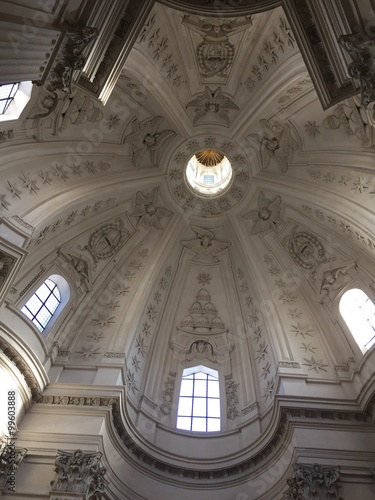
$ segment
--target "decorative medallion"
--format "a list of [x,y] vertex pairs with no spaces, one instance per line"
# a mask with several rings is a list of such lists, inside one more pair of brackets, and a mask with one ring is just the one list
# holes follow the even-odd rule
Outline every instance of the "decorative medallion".
[[95,263],[99,260],[103,260],[111,257],[117,252],[125,241],[129,238],[130,234],[128,230],[124,226],[124,221],[117,217],[114,222],[106,224],[102,226],[90,236],[88,244],[80,249],[84,251],[87,250],[92,256]]

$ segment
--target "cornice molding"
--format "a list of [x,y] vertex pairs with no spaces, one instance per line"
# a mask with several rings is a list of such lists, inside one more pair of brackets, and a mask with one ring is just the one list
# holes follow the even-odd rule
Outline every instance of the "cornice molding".
[[278,422],[272,435],[262,448],[246,459],[224,468],[218,467],[207,469],[180,466],[160,460],[143,449],[133,438],[129,433],[124,424],[121,408],[122,404],[120,396],[99,396],[57,395],[41,394],[34,400],[38,404],[58,406],[68,406],[99,407],[111,409],[112,423],[119,439],[125,447],[127,456],[136,462],[136,465],[144,467],[149,471],[167,476],[169,480],[181,482],[186,479],[188,483],[192,481],[205,482],[219,481],[224,482],[236,475],[240,482],[260,467],[266,466],[285,445],[285,438],[289,435],[294,425],[321,425],[325,428],[344,425],[353,428],[373,430],[373,416],[375,405],[375,395],[368,403],[364,411],[343,411],[330,409],[289,407],[279,404],[275,407],[274,420]]

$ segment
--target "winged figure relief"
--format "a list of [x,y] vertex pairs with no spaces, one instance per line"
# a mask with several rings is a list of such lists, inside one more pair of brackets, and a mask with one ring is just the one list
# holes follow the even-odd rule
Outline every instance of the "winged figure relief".
[[264,128],[265,134],[263,137],[258,134],[250,134],[251,137],[260,143],[261,165],[263,170],[267,169],[271,161],[272,157],[275,157],[284,174],[288,169],[288,163],[293,150],[297,149],[298,145],[297,141],[292,136],[289,124],[280,125],[265,119],[261,119],[260,122]]
[[198,237],[191,240],[184,240],[180,242],[182,246],[187,248],[194,253],[199,261],[206,262],[218,262],[217,254],[219,254],[227,248],[231,246],[231,242],[227,242],[216,240],[213,232],[207,229],[192,225],[191,227]]
[[206,85],[204,92],[189,102],[186,106],[186,108],[194,108],[195,115],[193,121],[193,125],[196,125],[199,120],[208,114],[214,114],[224,121],[227,126],[230,126],[229,109],[238,110],[240,109],[234,102],[234,101],[227,96],[223,94],[220,87],[213,91]]
[[151,161],[154,166],[158,166],[162,150],[167,144],[176,134],[174,131],[169,129],[158,131],[159,122],[164,118],[160,116],[153,117],[155,118],[145,120],[139,124],[137,117],[132,123],[132,132],[125,138],[130,144],[131,157],[133,166],[138,167],[141,159],[146,152],[149,152]]

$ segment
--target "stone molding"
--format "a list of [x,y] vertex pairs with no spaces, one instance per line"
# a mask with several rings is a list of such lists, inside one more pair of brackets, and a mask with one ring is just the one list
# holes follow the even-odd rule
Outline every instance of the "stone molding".
[[360,428],[367,427],[372,429],[372,419],[368,409],[371,409],[371,400],[364,412],[327,410],[308,408],[292,408],[280,407],[279,420],[274,434],[261,451],[235,465],[224,468],[215,468],[207,470],[201,470],[173,465],[159,460],[142,449],[132,438],[126,428],[123,421],[119,397],[97,396],[90,397],[80,396],[41,395],[35,403],[57,405],[94,406],[109,407],[112,411],[112,421],[118,435],[126,449],[127,455],[147,467],[167,475],[172,479],[181,480],[181,478],[202,481],[224,480],[231,476],[240,476],[248,474],[255,470],[260,465],[264,466],[267,460],[274,455],[282,445],[284,437],[288,434],[290,427],[294,423],[321,423],[325,425],[337,425],[344,424]]

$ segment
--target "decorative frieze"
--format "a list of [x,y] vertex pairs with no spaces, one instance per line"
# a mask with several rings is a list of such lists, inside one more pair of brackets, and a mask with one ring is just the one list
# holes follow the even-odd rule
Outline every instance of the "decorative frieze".
[[160,406],[160,410],[163,414],[167,416],[171,414],[172,410],[173,398],[175,386],[176,372],[170,372],[165,382],[164,381],[164,386],[162,394],[162,403]]
[[73,452],[58,450],[54,469],[57,475],[52,482],[52,491],[58,491],[76,493],[84,493],[87,500],[101,500],[108,482],[105,478],[106,470],[101,461],[102,453],[98,452],[94,453],[84,453],[82,450],[78,449]]
[[235,383],[233,379],[232,375],[226,375],[225,378],[226,404],[227,402],[227,416],[229,420],[234,420],[239,416],[238,405],[239,407],[238,389],[239,383]]

